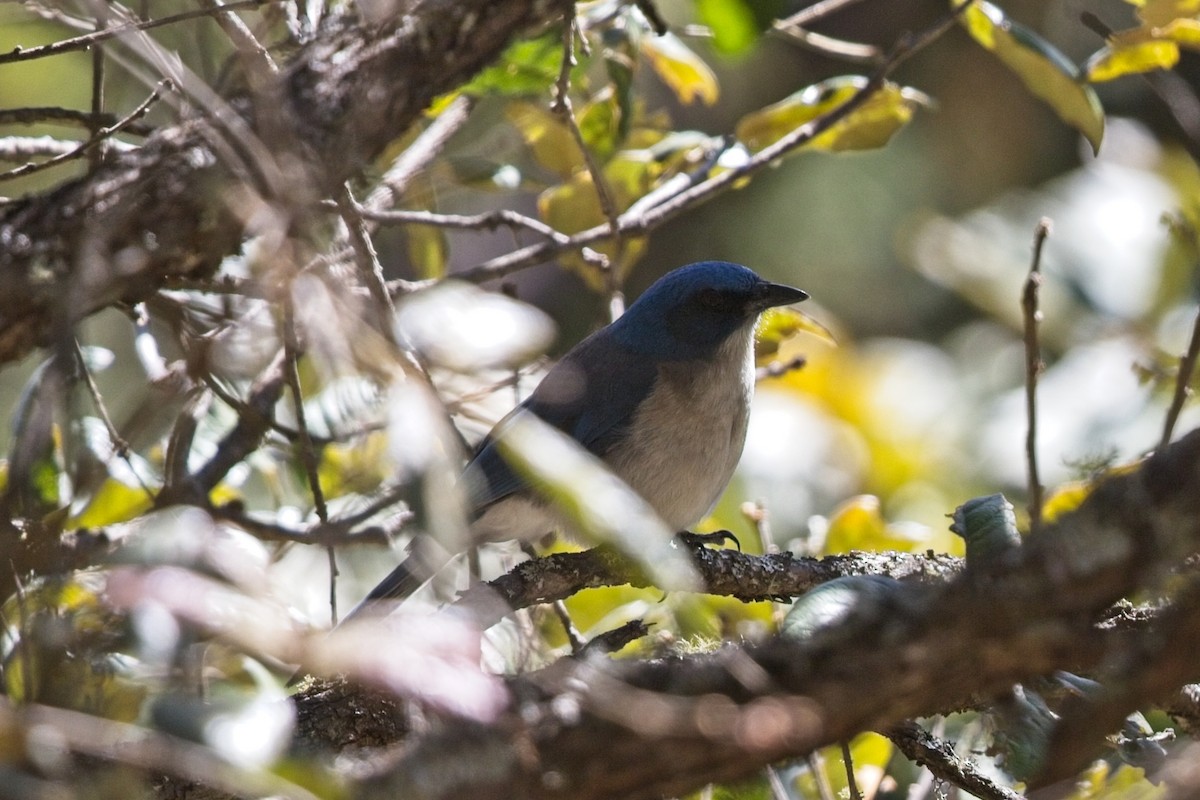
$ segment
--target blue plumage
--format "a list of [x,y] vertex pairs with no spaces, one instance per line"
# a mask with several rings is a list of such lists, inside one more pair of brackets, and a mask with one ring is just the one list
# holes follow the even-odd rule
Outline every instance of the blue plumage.
[[[754,385],[753,327],[761,310],[804,300],[808,296],[799,289],[767,282],[745,267],[727,262],[709,261],[678,268],[658,280],[616,321],[585,339],[564,356],[513,414],[529,412],[576,440],[645,498],[671,528],[682,531],[699,521],[711,508],[728,482],[741,453]],[[463,477],[473,516],[472,533],[479,541],[539,537],[556,527],[557,517],[504,462],[494,439],[502,434],[507,417],[493,429],[464,470]],[[370,593],[368,600],[401,596],[413,588],[412,572],[404,563]]]

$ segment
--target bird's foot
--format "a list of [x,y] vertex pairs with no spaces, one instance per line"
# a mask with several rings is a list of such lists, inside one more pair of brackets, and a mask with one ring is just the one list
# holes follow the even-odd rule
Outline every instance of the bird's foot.
[[684,531],[677,534],[677,538],[685,544],[692,547],[716,546],[731,542],[741,551],[740,541],[733,533],[727,530],[720,530],[709,533],[699,533]]

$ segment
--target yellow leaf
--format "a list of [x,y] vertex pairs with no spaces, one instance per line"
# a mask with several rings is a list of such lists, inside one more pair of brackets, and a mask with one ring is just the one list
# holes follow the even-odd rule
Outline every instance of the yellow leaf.
[[1110,44],[1096,53],[1089,61],[1086,68],[1087,79],[1094,83],[1107,81],[1130,74],[1136,74],[1161,69],[1170,69],[1179,61],[1179,49],[1176,42],[1152,39],[1137,41],[1126,40],[1122,41],[1115,38]]
[[771,308],[762,314],[756,328],[756,339],[755,356],[760,359],[768,358],[777,353],[783,342],[801,332],[808,333],[833,346],[837,344],[832,333],[824,326],[800,310],[788,307]]
[[[812,85],[776,103],[746,115],[737,123],[736,136],[752,151],[762,150],[803,125],[835,109],[867,85],[868,80],[861,76],[840,76]],[[835,125],[810,141],[805,147],[827,151],[861,150],[881,147],[910,120],[922,95],[888,81],[861,106]]]
[[521,134],[538,164],[555,173],[562,179],[569,179],[583,164],[582,156],[569,130],[549,110],[528,102],[513,102],[506,107],[506,115]]
[[1035,33],[1007,19],[1003,11],[985,0],[977,0],[958,17],[961,23],[976,42],[996,55],[1023,83],[1029,92],[1046,103],[1067,123],[1082,133],[1092,146],[1094,151],[1098,151],[1104,130],[1104,114],[1098,98],[1093,90],[1079,79],[1078,69],[1060,52]]
[[152,507],[153,500],[144,488],[131,486],[112,478],[107,478],[79,513],[67,523],[69,528],[98,528],[132,519]]
[[640,43],[642,52],[658,75],[683,103],[690,104],[698,98],[708,105],[714,104],[718,98],[719,88],[716,76],[705,62],[671,32],[660,36],[643,36]]
[[843,502],[834,512],[829,521],[824,551],[830,554],[848,552],[852,550],[897,550],[908,553],[927,546],[930,531],[922,525],[888,524],[882,515],[879,498],[873,495],[860,495]]
[[1139,7],[1138,14],[1139,18],[1149,26],[1164,26],[1179,18],[1194,17],[1200,13],[1200,0],[1143,0],[1137,3]]

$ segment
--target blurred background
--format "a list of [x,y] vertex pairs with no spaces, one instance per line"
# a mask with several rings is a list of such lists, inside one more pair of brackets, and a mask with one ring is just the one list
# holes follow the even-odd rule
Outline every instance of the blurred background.
[[[732,529],[751,552],[774,546],[814,556],[870,548],[961,553],[963,543],[948,532],[948,515],[968,498],[1003,491],[1024,521],[1027,486],[1021,297],[1040,219],[1052,227],[1042,255],[1038,461],[1048,491],[1069,497],[1079,481],[1140,457],[1158,444],[1178,364],[1196,320],[1197,227],[1200,223],[1200,56],[1184,48],[1174,70],[1094,84],[1106,118],[1100,151],[957,25],[902,65],[891,79],[920,93],[913,117],[876,150],[799,152],[646,236],[625,242],[611,287],[568,257],[524,270],[493,286],[547,312],[557,334],[531,321],[527,344],[557,355],[609,320],[614,293],[630,301],[667,270],[700,259],[732,260],[811,293],[801,310],[811,319],[762,360],[805,365],[760,381],[742,466],[706,528]],[[580,3],[593,50],[573,77],[577,110],[587,114],[589,140],[628,205],[663,171],[678,170],[688,142],[735,135],[759,110],[832,77],[870,74],[874,66],[815,51],[767,29],[805,4],[743,0],[664,0],[656,4],[683,51],[654,40],[633,12],[616,3]],[[402,207],[454,215],[513,209],[574,233],[604,220],[593,197],[580,190],[578,162],[563,164],[562,137],[546,119],[550,84],[558,71],[556,32],[480,83],[469,123],[410,186]],[[302,372],[314,432],[337,440],[321,452],[321,475],[335,514],[360,508],[387,484],[414,429],[397,423],[396,398],[340,362],[335,334]],[[770,605],[621,588],[582,593],[567,603],[575,622],[588,635],[640,615],[687,641],[760,635],[779,621],[780,608]],[[169,305],[152,309],[159,347],[167,361],[185,356],[166,309],[211,324],[212,367],[218,381],[241,392],[277,349],[276,310],[263,300],[182,289],[164,293]],[[156,481],[173,407],[125,467],[90,410],[69,435],[110,467],[107,481],[82,493],[63,469],[46,498],[69,509],[68,529],[122,525],[148,508],[138,484]],[[415,280],[453,276],[531,239],[506,229],[455,232],[410,224],[380,228],[374,239],[389,278]],[[137,359],[129,314],[113,309],[88,318],[79,330],[99,389],[114,419],[148,422],[156,401]],[[296,528],[314,522],[313,503],[292,449],[274,440],[228,474],[216,497]],[[1135,26],[1135,4],[1118,0],[1005,0],[1003,11],[1081,66],[1105,44],[1099,30]],[[245,537],[237,542],[269,578],[271,592],[310,625],[329,618],[328,557],[324,548],[286,546]],[[80,51],[0,67],[0,110],[51,105],[83,110],[91,101],[91,55]],[[472,442],[534,385],[546,362],[528,353],[514,389],[510,373],[436,374],[465,439]],[[948,12],[942,0],[851,4],[813,26],[824,35],[889,51],[906,31],[923,30]],[[154,42],[205,83],[219,89],[230,81],[230,44],[210,20],[154,30]],[[0,5],[0,54],[58,40],[75,30],[41,6]],[[143,53],[109,47],[105,107],[128,112],[157,80]],[[28,404],[36,401],[41,352],[0,371],[0,406],[13,423],[0,430],[0,453],[9,451]],[[340,607],[350,607],[399,557],[399,547],[340,548]],[[8,199],[46,191],[84,168],[76,162],[0,184]],[[529,632],[498,625],[488,654],[500,669],[514,669],[530,653],[513,644]],[[236,415],[215,402],[196,441],[197,458],[209,453]],[[78,129],[0,119],[0,137],[62,137]],[[447,312],[444,324],[463,334],[467,351],[499,333]],[[264,272],[252,243],[222,268],[225,275],[256,278]],[[375,164],[362,193],[412,140],[407,134]],[[546,649],[564,645],[556,622],[537,619]],[[888,761],[877,740],[863,740],[861,761]],[[155,16],[188,10],[186,0],[154,0]],[[180,521],[159,516],[146,527],[170,537]],[[297,317],[319,328],[323,295]],[[1200,423],[1200,413],[1188,406],[1175,430],[1182,433]],[[176,112],[159,105],[145,123],[166,123]],[[631,96],[622,125],[604,116]],[[500,552],[486,566],[499,570],[515,556]]]

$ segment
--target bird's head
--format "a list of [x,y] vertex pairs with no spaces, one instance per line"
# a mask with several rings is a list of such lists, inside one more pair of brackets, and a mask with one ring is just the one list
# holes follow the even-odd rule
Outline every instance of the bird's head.
[[679,268],[665,275],[649,287],[614,325],[612,333],[623,345],[636,352],[668,360],[687,360],[710,356],[733,335],[745,331],[764,309],[798,302],[808,298],[807,293],[792,287],[766,281],[746,267],[728,262],[706,261]]

